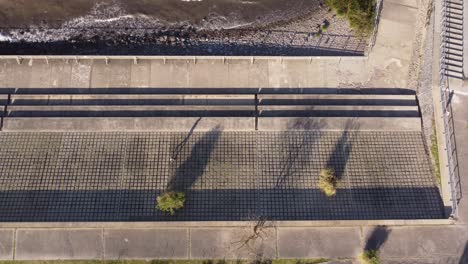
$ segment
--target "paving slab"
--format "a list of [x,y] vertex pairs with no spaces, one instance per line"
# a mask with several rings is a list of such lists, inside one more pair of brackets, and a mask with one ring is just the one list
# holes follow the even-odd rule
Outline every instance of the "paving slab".
[[[199,60],[193,63],[189,64],[189,87],[198,88],[217,88],[227,86],[225,81],[229,80],[229,72],[228,65],[219,59],[205,59],[203,60]],[[238,76],[237,81],[246,77],[244,76]]]
[[32,70],[31,75],[30,86],[34,88],[50,88],[52,85],[52,77],[51,79],[52,72],[52,68],[47,62],[43,60],[39,60],[35,61],[33,60],[29,60],[29,64]]
[[431,227],[420,227],[416,228],[408,227],[397,227],[389,228],[376,232],[376,227],[366,227],[363,229],[364,235],[364,241],[369,241],[370,236],[375,240],[373,244],[377,244],[382,258],[401,258],[405,259],[418,258],[434,258],[442,256],[462,256],[466,248],[468,241],[468,229],[464,226],[435,226]]
[[189,252],[188,229],[107,229],[104,231],[105,259],[185,259],[189,257]]
[[73,62],[60,60],[61,61],[50,61],[49,64],[51,68],[51,75],[50,75],[52,86],[50,87],[57,88],[61,88],[68,87],[72,86],[71,81],[72,63]]
[[151,73],[151,61],[147,60],[139,60],[137,64],[133,64],[131,67],[131,86],[134,87],[140,88],[141,87],[149,87],[150,85]]
[[276,232],[274,228],[260,228],[255,234],[253,228],[221,228],[199,229],[192,229],[190,234],[191,252],[190,257],[194,259],[271,259],[276,257]]
[[12,229],[0,229],[0,260],[13,260],[14,238],[14,230]]
[[278,250],[279,258],[354,258],[362,251],[360,245],[361,241],[360,232],[360,228],[345,228],[336,227],[332,228],[282,228],[278,230]]
[[109,60],[107,65],[105,60],[95,60],[92,65],[91,82],[91,87],[96,88],[114,88],[129,87],[131,82],[131,70],[133,62],[132,60],[114,60],[111,64]]
[[76,259],[84,260],[89,259],[100,259],[103,257],[102,236],[102,229],[19,229],[16,234],[16,239],[15,260],[43,260]]
[[[77,62],[76,61],[72,62],[72,66],[70,82],[70,87],[75,88],[89,88],[91,83],[91,74],[93,61],[91,60],[81,60]],[[108,78],[112,78],[115,76],[108,76]]]
[[188,59],[183,59],[179,60],[151,60],[151,71],[150,86],[153,87],[158,88],[179,87],[183,88],[190,87],[189,64],[193,62]]

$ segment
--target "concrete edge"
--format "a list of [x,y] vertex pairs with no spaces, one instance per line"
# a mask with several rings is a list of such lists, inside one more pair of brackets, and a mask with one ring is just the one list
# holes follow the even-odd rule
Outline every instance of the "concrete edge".
[[[256,221],[192,221],[188,222],[6,222],[0,223],[0,229],[25,228],[29,229],[40,228],[84,228],[82,229],[97,228],[135,229],[144,228],[218,228],[222,227],[224,228],[245,227],[250,226]],[[423,226],[446,225],[453,225],[457,222],[452,219],[416,219],[414,220],[343,220],[321,221],[267,221],[264,226],[285,227],[342,227],[365,226]]]
[[81,60],[105,60],[107,63],[111,60],[131,60],[136,63],[140,60],[191,60],[195,63],[199,60],[219,60],[223,62],[227,60],[246,60],[254,62],[257,60],[273,60],[277,61],[292,60],[309,60],[307,61],[329,59],[341,60],[345,59],[356,60],[366,60],[370,57],[368,55],[356,56],[102,56],[84,56],[62,55],[52,55],[48,56],[32,55],[0,55],[0,60],[16,60],[20,65],[23,60],[46,60],[48,63],[48,60],[70,60],[74,61]]
[[[440,65],[437,63],[433,63],[433,69],[432,92],[434,112],[434,123],[438,147],[439,165],[441,180],[440,190],[443,203],[446,208],[452,208],[452,198],[448,168],[448,160],[446,147],[446,143],[443,119],[441,97],[439,80],[440,82],[440,75],[439,71]],[[434,23],[434,37],[433,42],[435,47],[439,47],[441,42],[440,35],[440,27],[439,23]],[[434,21],[436,22],[440,20],[441,9],[442,7],[440,1],[434,1]],[[439,62],[440,56],[440,48],[435,48],[433,51],[433,61]]]

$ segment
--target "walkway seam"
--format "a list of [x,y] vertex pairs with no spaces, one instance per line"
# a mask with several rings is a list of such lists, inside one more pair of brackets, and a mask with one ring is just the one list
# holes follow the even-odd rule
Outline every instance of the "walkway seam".
[[17,237],[17,228],[16,228],[14,229],[13,230],[13,250],[12,259],[15,260],[16,258],[16,254],[17,240],[16,235]]
[[105,259],[105,243],[104,232],[104,228],[101,228],[101,237],[102,253],[102,261],[106,260]]
[[191,239],[191,228],[187,228],[188,242],[188,259],[192,259],[192,254]]
[[279,246],[279,231],[277,226],[275,226],[276,240],[276,256],[279,260],[280,257]]

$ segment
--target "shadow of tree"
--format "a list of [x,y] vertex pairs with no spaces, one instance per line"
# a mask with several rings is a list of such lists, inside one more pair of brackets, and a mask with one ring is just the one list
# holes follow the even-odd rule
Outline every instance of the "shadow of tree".
[[171,157],[171,161],[176,161],[180,153],[183,148],[187,143],[192,135],[198,124],[201,121],[202,117],[199,117],[191,128],[189,132],[182,142],[179,143],[175,148]]
[[334,148],[327,162],[326,167],[331,168],[335,171],[335,175],[339,181],[343,177],[350,154],[352,150],[352,143],[353,137],[352,130],[358,130],[359,127],[357,123],[356,123],[351,120],[346,123],[344,130],[341,135]]
[[[291,132],[284,132],[281,138],[288,143],[285,148],[283,153],[287,154],[280,166],[280,173],[276,180],[275,188],[288,187],[286,182],[290,182],[298,170],[304,167],[306,163],[308,163],[312,155],[311,146],[315,142],[320,140],[320,135],[316,137],[309,133],[302,133],[299,144],[297,141],[291,142],[287,140],[288,136]],[[313,130],[322,128],[324,126],[323,121],[317,121],[309,119],[297,118],[291,126],[297,130]]]
[[188,158],[180,165],[176,171],[169,180],[167,187],[168,190],[180,191],[185,192],[194,184],[197,179],[203,175],[205,168],[208,163],[210,159],[211,154],[222,132],[221,128],[218,126],[206,133],[193,145],[191,152]]

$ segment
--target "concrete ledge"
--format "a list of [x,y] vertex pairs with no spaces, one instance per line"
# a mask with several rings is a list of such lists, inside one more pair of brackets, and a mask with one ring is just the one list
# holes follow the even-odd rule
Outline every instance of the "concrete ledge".
[[15,259],[20,260],[40,260],[63,259],[101,259],[103,255],[102,240],[102,231],[99,229],[82,229],[76,230],[72,229],[56,230],[45,229],[41,230],[31,230],[23,229],[17,231],[16,238],[16,242]]
[[[119,228],[123,229],[140,228],[205,228],[228,227],[249,227],[254,222],[250,221],[192,221],[190,222],[6,222],[0,223],[0,228],[31,228],[93,228]],[[423,226],[446,225],[453,225],[457,221],[450,219],[424,219],[420,220],[347,220],[325,221],[267,221],[264,226],[289,227],[312,227],[361,226]]]
[[195,63],[199,60],[219,60],[224,63],[230,60],[248,60],[246,61],[257,60],[273,60],[277,61],[282,60],[299,60],[322,59],[326,59],[339,60],[343,59],[360,60],[367,60],[369,57],[364,55],[360,56],[89,56],[57,55],[49,55],[45,56],[37,55],[24,55],[20,56],[14,55],[0,55],[0,60],[15,60],[21,62],[24,60],[38,60],[42,61],[55,60],[68,60],[72,61],[89,60],[100,60],[110,62],[110,60],[130,60],[138,63],[139,60],[190,60]]
[[348,130],[371,131],[421,131],[421,118],[367,118],[363,117],[357,118],[352,117],[348,118],[334,117],[319,117],[281,118],[264,118],[266,117],[258,119],[258,129],[264,131],[274,131],[297,130]]
[[233,131],[249,131],[255,129],[255,119],[252,117],[217,117],[201,118],[197,124],[198,117],[154,117],[149,118],[5,118],[4,121],[3,131],[18,131],[22,132],[29,131],[55,131],[59,132],[76,131],[87,131],[91,132],[102,131],[169,131],[173,132],[178,131],[189,131],[196,123],[196,131],[208,131],[212,130]]

